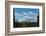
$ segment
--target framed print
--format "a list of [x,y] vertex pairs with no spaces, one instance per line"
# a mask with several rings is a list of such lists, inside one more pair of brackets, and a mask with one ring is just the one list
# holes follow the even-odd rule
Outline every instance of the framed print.
[[45,31],[45,4],[43,3],[36,3],[32,2],[34,3],[30,2],[24,2],[12,1],[7,1],[6,4],[6,11],[5,9],[6,13],[5,15],[6,17],[5,16],[6,21],[5,19],[6,23],[6,33],[7,35],[11,34],[15,35],[22,34],[31,34],[40,33],[44,33]]

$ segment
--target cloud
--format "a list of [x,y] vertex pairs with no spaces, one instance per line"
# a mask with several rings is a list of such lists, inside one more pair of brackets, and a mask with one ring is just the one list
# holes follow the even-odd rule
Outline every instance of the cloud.
[[15,16],[24,16],[22,14],[16,13],[15,12]]
[[[31,16],[32,13],[34,15],[32,12],[30,15],[24,12],[23,14],[17,13],[15,13],[15,16],[20,16],[24,18],[17,19],[21,21],[21,19],[29,19],[34,21],[34,23],[37,19],[37,16]],[[25,14],[25,15],[24,16],[24,14]]]
[[38,15],[30,11],[27,13],[33,16],[37,16]]
[[34,16],[36,15],[32,12],[30,11],[27,13],[33,16]]
[[22,16],[22,17],[27,19],[31,19],[33,16],[26,15],[22,14],[15,13],[15,16]]
[[24,15],[29,15],[25,12],[23,12]]
[[34,14],[30,11],[27,13],[32,14]]

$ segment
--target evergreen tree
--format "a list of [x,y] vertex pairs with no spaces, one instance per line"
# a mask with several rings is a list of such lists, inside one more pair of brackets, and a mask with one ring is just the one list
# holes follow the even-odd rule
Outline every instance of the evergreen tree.
[[37,26],[39,26],[39,13],[38,11],[37,22]]
[[13,7],[13,27],[15,27],[15,9]]

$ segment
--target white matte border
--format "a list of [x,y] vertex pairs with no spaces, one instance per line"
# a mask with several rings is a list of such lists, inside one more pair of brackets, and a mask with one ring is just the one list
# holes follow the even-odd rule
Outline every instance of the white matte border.
[[[10,30],[11,32],[22,31],[31,31],[42,30],[42,6],[31,6],[33,5],[28,6],[24,5],[26,6],[22,5],[10,5]],[[39,11],[39,27],[34,27],[22,28],[13,28],[13,8],[36,8],[37,9],[38,7]]]

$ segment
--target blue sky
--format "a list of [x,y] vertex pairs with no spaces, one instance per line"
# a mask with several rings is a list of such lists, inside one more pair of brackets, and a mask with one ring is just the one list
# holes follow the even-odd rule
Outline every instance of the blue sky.
[[15,19],[16,19],[20,22],[28,19],[28,22],[30,20],[32,22],[36,22],[37,21],[37,17],[38,15],[39,9],[31,8],[14,8],[13,10],[15,13]]

